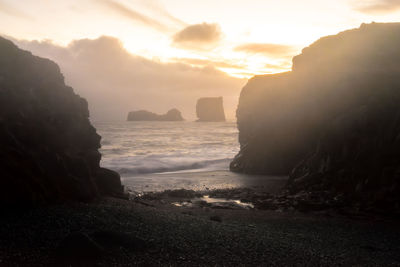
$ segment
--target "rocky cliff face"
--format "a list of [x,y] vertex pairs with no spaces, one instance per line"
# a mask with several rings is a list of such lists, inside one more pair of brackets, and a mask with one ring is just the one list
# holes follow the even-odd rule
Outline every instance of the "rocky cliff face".
[[[274,75],[257,76],[250,80],[241,92],[237,114],[237,118],[239,133],[239,140],[241,148],[239,153],[231,164],[231,170],[241,172],[251,173],[288,174],[293,167],[306,153],[310,146],[309,142],[313,142],[311,130],[307,128],[310,123],[312,118],[306,114],[307,104],[299,101],[298,94],[295,90],[291,90],[292,86],[296,83],[292,73],[282,73]],[[301,112],[297,112],[296,109],[305,109]],[[306,100],[312,101],[311,97]]]
[[333,36],[324,37],[302,51],[302,54],[293,59],[293,70],[289,73],[254,77],[242,91],[237,114],[240,137],[241,151],[231,164],[231,169],[235,171],[272,174],[291,174],[288,186],[293,193],[305,190],[328,190],[345,195],[355,201],[368,202],[391,202],[390,208],[399,199],[400,147],[400,49],[400,24],[378,24],[374,23]]
[[160,115],[148,111],[142,110],[129,112],[127,119],[129,121],[182,121],[184,120],[182,116],[180,111],[176,109],[170,109],[166,114]]
[[123,194],[119,174],[99,167],[101,156],[98,150],[100,146],[100,137],[89,121],[88,105],[86,100],[75,94],[72,88],[65,85],[63,77],[57,65],[52,61],[34,56],[30,53],[19,49],[11,42],[0,37],[0,177],[0,207],[31,206],[75,200],[90,200],[102,194],[111,195]]
[[198,119],[198,121],[209,122],[214,122],[225,121],[225,115],[223,105],[223,98],[221,97],[209,97],[205,98],[201,98],[197,101],[196,108],[196,112]]

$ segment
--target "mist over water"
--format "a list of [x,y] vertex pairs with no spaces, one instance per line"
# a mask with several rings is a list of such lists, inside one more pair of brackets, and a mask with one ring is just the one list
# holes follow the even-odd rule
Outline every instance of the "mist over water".
[[286,181],[286,177],[258,175],[251,175],[229,172],[229,166],[230,162],[239,150],[238,133],[236,122],[192,122],[188,121],[178,122],[130,122],[94,122],[97,132],[102,136],[101,147],[102,158],[101,166],[120,172],[122,182],[126,189],[139,193],[144,192],[180,189],[205,190],[243,187],[254,188],[262,187],[271,192],[278,191],[282,186],[282,181]]
[[124,182],[139,176],[171,172],[184,172],[225,171],[229,170],[229,162],[239,150],[237,126],[235,122],[209,122],[205,123],[183,121],[185,122],[93,122],[98,132],[102,136],[101,147],[102,158],[101,165],[119,172]]

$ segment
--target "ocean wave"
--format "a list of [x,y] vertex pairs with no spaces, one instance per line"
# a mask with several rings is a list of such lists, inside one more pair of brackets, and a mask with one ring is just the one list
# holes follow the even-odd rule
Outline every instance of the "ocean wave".
[[196,170],[224,170],[228,168],[229,162],[232,160],[229,158],[223,158],[225,159],[207,160],[202,161],[187,163],[173,163],[175,164],[169,163],[168,165],[162,164],[163,166],[156,164],[152,164],[148,162],[145,166],[125,167],[107,166],[118,172],[123,176],[131,176],[141,174],[161,173],[172,172],[176,172]]
[[179,124],[138,122],[134,123],[120,122],[122,123],[109,123],[97,125],[98,132],[102,135],[103,139],[101,151],[102,155],[101,165],[105,167],[119,172],[123,178],[127,178],[142,175],[156,173],[179,172],[196,172],[220,170],[228,170],[229,166],[229,162],[235,155],[239,148],[237,141],[237,131],[235,123],[183,123]]

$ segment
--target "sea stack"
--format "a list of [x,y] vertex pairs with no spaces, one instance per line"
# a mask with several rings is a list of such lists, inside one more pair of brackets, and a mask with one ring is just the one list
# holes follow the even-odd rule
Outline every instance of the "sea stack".
[[361,207],[400,211],[400,59],[400,23],[373,23],[363,25],[359,28],[322,38],[303,50],[301,54],[293,58],[293,67],[291,72],[273,75],[257,76],[251,79],[241,92],[237,114],[239,132],[240,152],[231,164],[231,170],[248,173],[277,174],[289,175],[288,190],[294,194],[301,192],[328,192],[333,199],[344,199]]
[[182,116],[180,111],[176,109],[171,109],[165,114],[160,115],[155,113],[144,110],[134,111],[129,112],[128,115],[127,120],[130,121],[182,121],[184,120]]
[[196,112],[198,119],[197,121],[202,122],[218,122],[225,121],[225,115],[223,105],[223,97],[204,97],[206,98],[201,98],[197,101],[196,108]]
[[63,76],[58,66],[50,60],[34,56],[29,52],[21,50],[10,41],[0,37],[0,153],[1,157],[0,166],[0,208],[29,207],[73,201],[88,201],[102,195],[122,196],[123,192],[119,175],[111,170],[104,169],[99,166],[101,155],[98,150],[100,146],[100,137],[89,121],[88,102],[76,94],[71,87],[65,85]]

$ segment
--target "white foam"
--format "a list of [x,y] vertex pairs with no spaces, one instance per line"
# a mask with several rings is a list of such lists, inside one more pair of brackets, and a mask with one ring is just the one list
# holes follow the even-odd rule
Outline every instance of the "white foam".
[[118,122],[116,123],[97,123],[95,125],[104,141],[101,150],[103,157],[101,162],[102,166],[112,169],[120,173],[123,178],[130,177],[141,174],[175,172],[213,171],[214,170],[228,170],[229,162],[237,152],[239,147],[237,140],[237,131],[235,123],[217,123],[175,122],[171,123],[147,122]]

